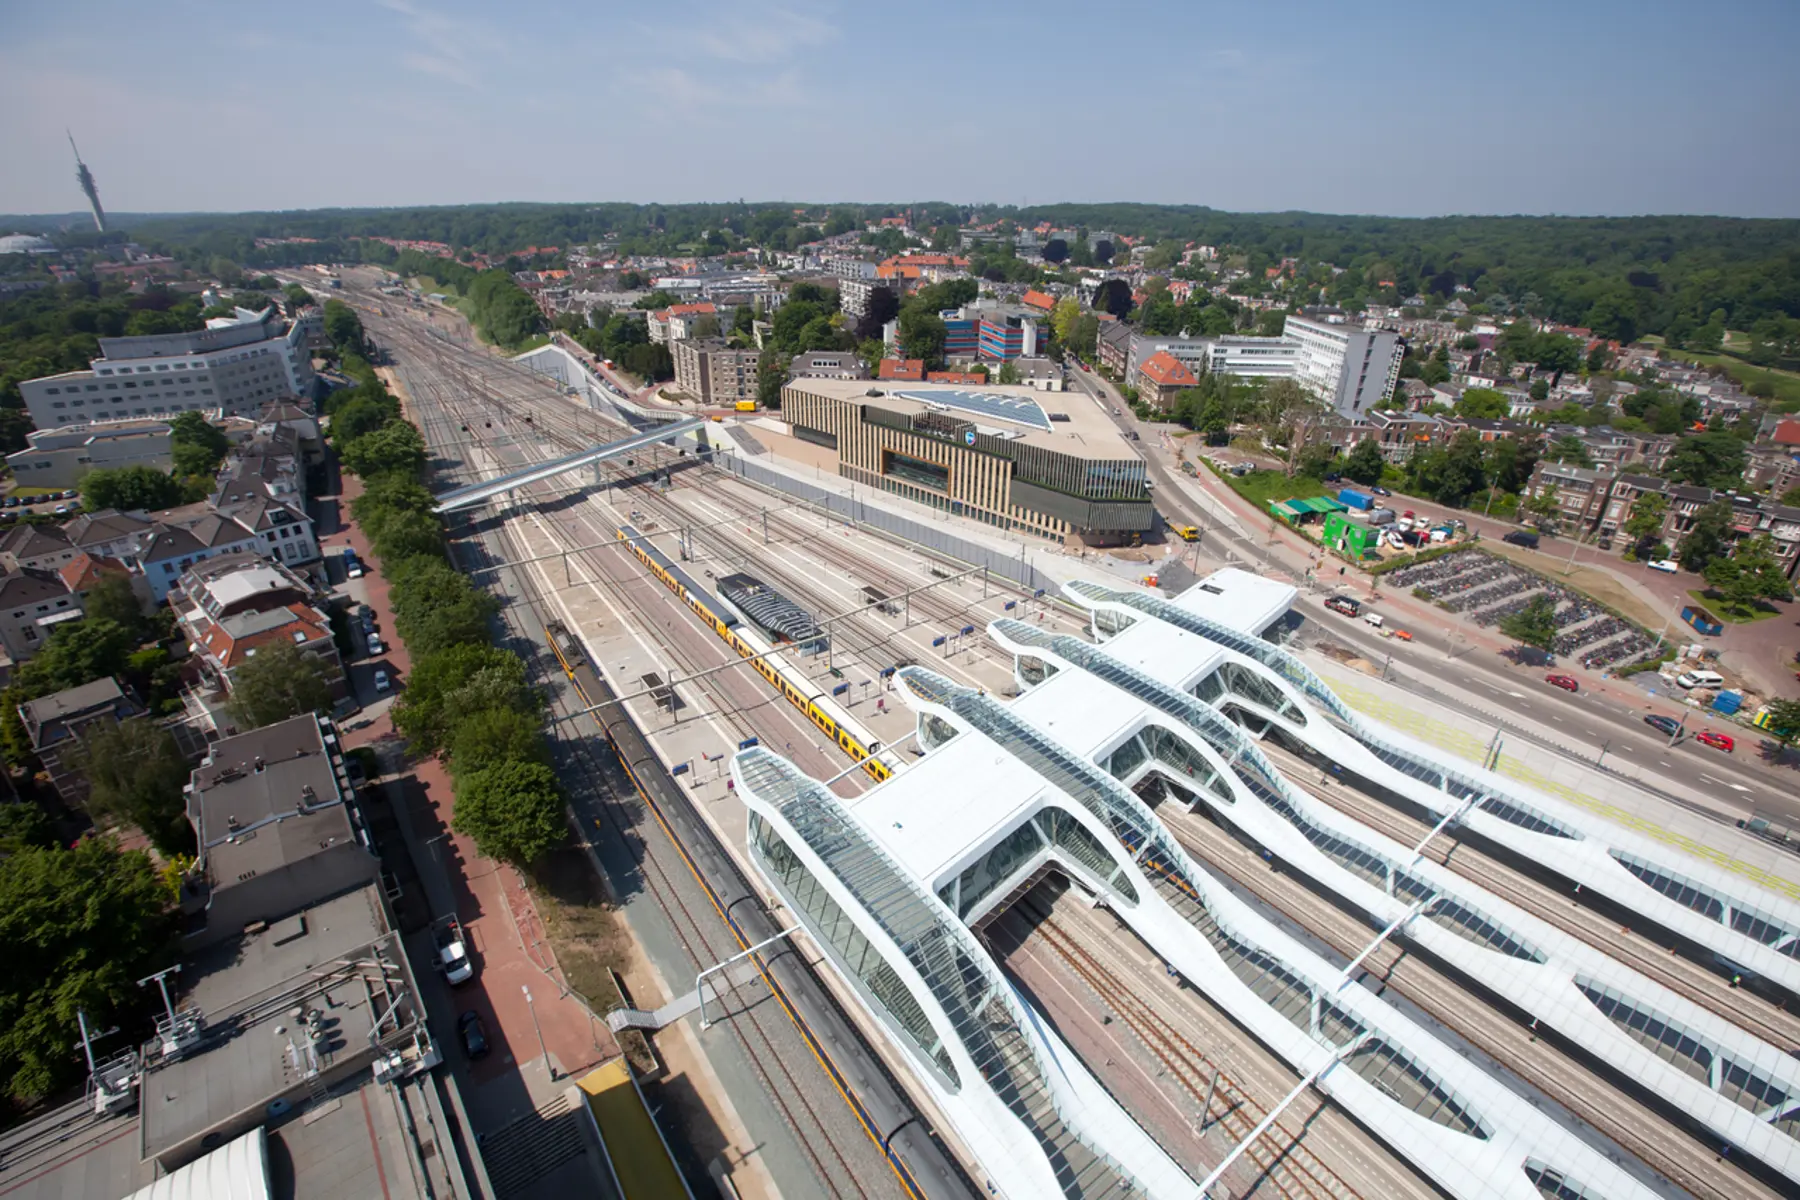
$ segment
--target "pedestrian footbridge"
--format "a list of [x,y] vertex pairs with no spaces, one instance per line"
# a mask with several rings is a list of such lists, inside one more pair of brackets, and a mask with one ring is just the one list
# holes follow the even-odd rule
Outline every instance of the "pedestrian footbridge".
[[610,443],[601,444],[572,454],[524,468],[493,479],[452,489],[436,497],[435,513],[443,514],[479,506],[524,486],[586,467],[631,451],[642,449],[658,442],[666,442],[699,429],[706,424],[704,420],[695,418],[680,421]]

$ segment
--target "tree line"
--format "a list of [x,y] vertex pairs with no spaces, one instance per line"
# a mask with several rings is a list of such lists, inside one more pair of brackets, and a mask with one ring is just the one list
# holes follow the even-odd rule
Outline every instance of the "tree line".
[[[396,400],[373,372],[353,361],[349,367],[362,381],[328,400],[332,440],[343,466],[361,479],[363,488],[350,510],[367,535],[382,574],[388,579],[396,629],[414,661],[411,675],[393,710],[393,720],[417,753],[442,755],[452,776],[455,801],[453,828],[473,838],[483,855],[527,865],[567,838],[563,799],[542,734],[543,699],[526,681],[524,662],[515,654],[494,644],[491,623],[499,604],[450,562],[432,495],[424,485],[427,451],[417,428],[403,418]],[[366,346],[360,327],[347,341]]]

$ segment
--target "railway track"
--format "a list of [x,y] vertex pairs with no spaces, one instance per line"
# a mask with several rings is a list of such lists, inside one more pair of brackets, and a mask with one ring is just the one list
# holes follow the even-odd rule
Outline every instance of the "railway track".
[[[1363,961],[1361,982],[1379,994],[1391,987],[1433,1019],[1655,1171],[1696,1196],[1716,1200],[1774,1199],[1782,1193],[1717,1158],[1716,1152],[1645,1109],[1639,1100],[1626,1096],[1561,1045],[1520,1024],[1397,941],[1389,941]],[[1273,870],[1254,852],[1198,814],[1165,819],[1165,824],[1197,861],[1273,906],[1347,961],[1367,944],[1374,932],[1370,925],[1305,887],[1293,873]]]
[[[826,1107],[832,1089],[804,1071],[805,1056],[792,1043],[792,1027],[757,1003],[767,995],[741,994],[735,984],[725,1003],[736,1005],[736,1015],[725,1023],[753,1070],[772,1110],[791,1131],[824,1195],[874,1200],[906,1193],[878,1159],[870,1158],[868,1141],[838,1128],[843,1118]],[[695,971],[738,953],[742,947],[704,899],[704,893],[673,845],[657,832],[643,828],[634,793],[616,786],[597,790],[591,803],[603,833],[628,848],[633,865]],[[408,374],[407,382],[416,399],[437,406],[438,412],[419,414],[434,448],[456,440],[462,418],[477,414],[450,397],[433,381]],[[567,779],[618,780],[618,766],[602,759],[591,736],[559,736],[554,743]],[[615,588],[644,579],[634,568],[591,551],[578,552],[583,566]],[[529,568],[508,572],[523,600],[540,613],[551,611],[547,591]],[[498,555],[479,537],[483,553],[501,561],[518,556],[514,534],[503,521],[493,535],[503,547]],[[538,643],[510,607],[502,616],[515,636]],[[567,719],[576,711],[563,689],[551,689],[553,706]],[[540,657],[528,656],[541,683],[547,681]],[[560,498],[540,487],[531,500]],[[547,525],[566,537],[569,531],[552,517]]]
[[[1536,881],[1475,848],[1450,831],[1425,851],[1431,859],[1699,1005],[1776,1046],[1800,1050],[1800,1015],[1744,988],[1735,988],[1722,976],[1579,903],[1571,895]],[[1265,743],[1281,765],[1297,764],[1285,773],[1289,781],[1325,804],[1403,844],[1415,845],[1429,827],[1346,786],[1323,788],[1312,781],[1317,772]]]

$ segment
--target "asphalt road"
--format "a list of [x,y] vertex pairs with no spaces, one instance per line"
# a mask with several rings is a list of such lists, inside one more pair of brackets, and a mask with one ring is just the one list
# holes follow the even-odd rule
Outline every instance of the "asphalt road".
[[[1303,593],[1300,606],[1322,636],[1355,648],[1375,662],[1391,656],[1403,687],[1413,678],[1430,690],[1447,683],[1478,692],[1493,715],[1506,720],[1546,725],[1592,761],[1604,745],[1607,756],[1626,754],[1643,763],[1649,754],[1671,781],[1736,803],[1751,805],[1760,816],[1800,825],[1800,780],[1791,769],[1751,761],[1759,741],[1729,722],[1713,722],[1677,702],[1647,695],[1634,705],[1590,692],[1572,695],[1542,682],[1545,671],[1515,667],[1489,650],[1473,647],[1456,632],[1417,627],[1411,644],[1380,637],[1370,627],[1323,609],[1321,597]],[[1198,556],[1222,566],[1228,549],[1247,563],[1293,575],[1295,571],[1256,538],[1235,535],[1189,500],[1164,456],[1155,452],[1157,432],[1139,421],[1119,397],[1091,373],[1075,368],[1068,373],[1075,390],[1094,399],[1122,431],[1141,435],[1137,444],[1155,487],[1158,508],[1170,523],[1193,523],[1202,530]],[[1647,711],[1677,716],[1689,711],[1688,734],[1713,726],[1737,738],[1737,750],[1727,753],[1684,738],[1676,747],[1642,722]]]

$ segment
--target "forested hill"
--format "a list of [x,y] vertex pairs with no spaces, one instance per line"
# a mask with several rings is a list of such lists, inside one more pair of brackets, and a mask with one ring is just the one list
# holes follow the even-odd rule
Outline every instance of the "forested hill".
[[[1421,293],[1448,297],[1461,286],[1502,312],[1522,310],[1621,339],[1707,325],[1746,330],[1772,318],[1800,319],[1800,221],[1671,216],[1619,218],[1537,217],[1450,217],[1415,219],[1299,213],[1229,213],[1202,207],[1121,203],[967,208],[942,203],[805,205],[741,202],[713,204],[513,204],[171,216],[133,220],[131,238],[200,262],[216,255],[257,268],[363,256],[370,235],[429,241],[492,255],[610,240],[627,254],[708,254],[746,248],[789,250],[823,234],[858,230],[866,220],[905,213],[940,246],[954,244],[954,226],[1005,221],[1112,233],[1159,243],[1158,262],[1170,262],[1188,242],[1216,246],[1256,276],[1285,258],[1342,269],[1316,273],[1333,300],[1349,303]],[[256,247],[256,238],[311,238],[318,243]],[[69,240],[96,238],[76,231]]]

